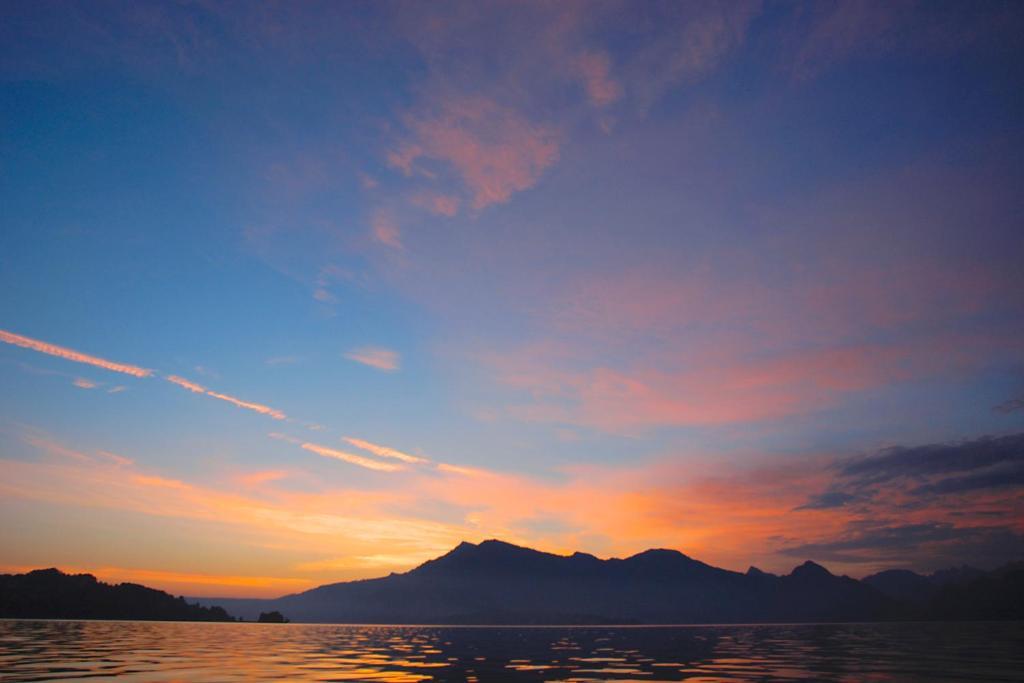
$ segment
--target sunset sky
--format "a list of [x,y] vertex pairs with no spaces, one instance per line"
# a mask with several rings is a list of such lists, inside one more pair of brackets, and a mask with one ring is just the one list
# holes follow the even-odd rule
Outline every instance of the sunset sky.
[[229,3],[2,2],[0,13],[0,572],[54,566],[192,595],[275,596],[329,582],[404,571],[465,541],[497,538],[553,552],[587,551],[606,558],[664,546],[727,569],[787,571],[807,558],[857,577],[891,566],[926,571],[966,563],[988,568],[1022,557],[1024,523],[1024,8],[1019,2]]

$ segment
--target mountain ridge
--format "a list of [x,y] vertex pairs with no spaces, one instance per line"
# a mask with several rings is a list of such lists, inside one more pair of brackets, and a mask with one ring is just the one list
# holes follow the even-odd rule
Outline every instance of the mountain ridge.
[[215,600],[247,618],[258,610],[277,609],[296,621],[367,623],[479,623],[483,624],[534,623],[698,623],[873,620],[915,618],[924,614],[919,605],[892,596],[866,582],[832,574],[826,567],[809,560],[796,566],[789,574],[775,575],[752,567],[745,573],[714,567],[672,549],[654,548],[623,558],[601,559],[580,551],[566,556],[544,552],[490,538],[477,544],[462,542],[448,552],[405,572],[377,578],[333,583],[270,600],[199,599],[202,604]]
[[231,620],[228,611],[247,620],[275,612],[295,622],[442,624],[658,624],[818,622],[890,620],[1024,619],[1024,562],[1013,563],[989,572],[965,566],[923,575],[907,570],[886,570],[859,580],[833,574],[825,567],[808,559],[781,576],[750,567],[745,573],[714,567],[672,549],[654,548],[623,558],[602,559],[580,552],[561,556],[492,539],[476,544],[463,542],[443,555],[424,562],[409,571],[376,578],[332,583],[273,599],[191,598],[196,604],[138,584],[106,585],[90,575],[70,575],[51,568],[18,575],[0,575],[0,617],[210,620]]

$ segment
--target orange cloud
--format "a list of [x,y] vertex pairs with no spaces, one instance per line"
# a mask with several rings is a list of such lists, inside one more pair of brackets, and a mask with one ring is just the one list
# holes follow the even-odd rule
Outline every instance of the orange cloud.
[[108,370],[138,377],[147,377],[153,374],[152,370],[130,365],[113,362],[56,345],[0,330],[0,341],[75,362],[88,364]]
[[382,457],[386,457],[398,459],[408,463],[425,463],[430,461],[422,457],[414,456],[392,448],[375,444],[361,439],[350,437],[343,437],[346,442],[356,447]]
[[405,567],[412,567],[422,562],[423,558],[416,553],[409,554],[381,554],[338,557],[300,563],[294,566],[297,571],[308,572],[347,570],[355,569],[360,570],[380,570],[380,568]]
[[399,369],[400,361],[400,357],[398,353],[394,351],[377,347],[364,347],[359,349],[355,349],[345,354],[347,359],[384,371],[392,372]]
[[437,463],[436,468],[440,471],[448,473],[452,473],[472,477],[492,476],[492,473],[486,470],[462,466],[458,466],[445,463]]
[[313,443],[305,442],[300,439],[283,434],[274,432],[269,434],[268,437],[297,445],[306,450],[322,456],[337,459],[369,469],[381,471],[397,471],[403,469],[400,465],[380,461]]
[[282,420],[287,417],[284,413],[276,409],[261,404],[244,401],[231,396],[212,391],[196,383],[181,377],[174,375],[167,375],[165,379],[192,392],[206,395],[232,404],[238,407],[267,415],[275,419]]
[[184,388],[194,393],[206,394],[207,390],[203,386],[178,376],[172,375],[164,377],[168,381]]
[[[256,557],[262,563],[272,548],[279,564],[259,569],[258,575],[294,579],[294,569],[315,574],[321,582],[380,575],[382,568],[406,569],[448,550],[460,541],[497,537],[557,552],[580,549],[602,555],[622,556],[650,547],[671,547],[720,566],[742,570],[752,561],[768,571],[788,570],[795,562],[787,548],[837,539],[850,528],[876,519],[899,518],[905,524],[942,523],[964,529],[992,522],[986,515],[992,508],[1013,513],[1006,518],[1020,520],[1021,502],[1018,492],[993,490],[914,505],[910,486],[891,488],[868,503],[810,510],[803,504],[836,483],[836,458],[829,456],[802,457],[799,461],[728,472],[711,464],[699,465],[688,456],[614,466],[589,466],[564,469],[556,480],[493,472],[477,477],[463,476],[462,468],[415,469],[381,489],[340,488],[322,479],[314,489],[277,488],[269,477],[256,489],[227,494],[214,480],[196,484],[141,470],[137,466],[81,454],[44,461],[0,458],[0,496],[50,504],[119,510],[159,517],[192,520],[196,539],[216,544],[229,537],[243,544],[199,557],[200,566],[189,565],[194,573],[216,564],[216,575],[247,576]],[[833,569],[863,573],[876,567],[860,558],[850,564],[828,563]],[[41,436],[36,443],[51,453],[54,440]]]
[[401,469],[401,466],[377,461],[357,455],[311,443],[302,443],[301,448],[325,457],[334,458],[369,469],[381,471],[396,471]]
[[54,440],[44,435],[32,431],[22,435],[22,440],[26,443],[44,452],[49,454],[80,461],[92,461],[91,457],[85,453],[77,450],[66,447]]
[[243,485],[251,487],[259,486],[267,483],[280,480],[286,478],[292,474],[289,470],[262,470],[241,475],[237,478]]
[[439,99],[433,110],[413,115],[407,121],[415,139],[388,154],[388,164],[410,175],[419,159],[434,159],[450,165],[460,177],[472,195],[472,206],[477,209],[508,201],[513,194],[533,186],[547,167],[557,161],[559,148],[554,131],[546,127],[533,124],[513,110],[481,96],[450,96]]
[[74,386],[84,389],[92,389],[97,387],[96,383],[90,380],[82,378],[76,378],[73,382]]
[[130,466],[135,464],[133,459],[107,451],[101,450],[96,454],[108,459],[118,466]]

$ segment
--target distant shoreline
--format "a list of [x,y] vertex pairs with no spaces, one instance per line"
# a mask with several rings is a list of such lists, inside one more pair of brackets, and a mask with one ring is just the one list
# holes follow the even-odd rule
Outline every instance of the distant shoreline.
[[28,621],[34,622],[143,623],[185,624],[278,626],[331,626],[349,628],[401,628],[416,629],[425,628],[448,629],[658,629],[755,627],[852,626],[856,625],[871,626],[924,624],[928,625],[945,624],[1024,624],[1024,619],[978,619],[962,620],[948,619],[924,620],[920,619],[863,621],[774,622],[731,623],[633,624],[420,624],[305,622],[291,622],[280,624],[243,620],[221,621],[169,620],[145,619],[0,617],[0,622]]
[[820,565],[808,560],[782,576],[751,568],[743,574],[715,567],[669,549],[652,549],[624,559],[602,559],[582,553],[562,556],[492,540],[478,544],[464,543],[408,572],[374,579],[335,583],[275,599],[185,598],[133,583],[107,584],[88,574],[66,574],[55,568],[0,575],[0,617],[12,619],[252,622],[326,624],[366,627],[451,627],[530,628],[605,627],[624,628],[745,625],[976,622],[1024,620],[1024,562],[989,571],[963,566],[926,576],[905,570],[890,570],[858,580],[833,574]]

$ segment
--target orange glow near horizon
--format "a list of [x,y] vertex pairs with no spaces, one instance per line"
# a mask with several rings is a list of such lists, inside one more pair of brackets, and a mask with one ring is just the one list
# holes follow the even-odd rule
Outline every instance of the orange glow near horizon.
[[[498,472],[481,472],[440,464],[435,468],[397,472],[398,464],[367,461],[397,477],[389,488],[371,491],[319,486],[301,491],[288,482],[315,482],[300,470],[229,473],[224,481],[197,484],[147,471],[123,456],[72,449],[38,434],[27,434],[23,442],[46,456],[39,461],[0,460],[0,491],[7,500],[38,500],[52,505],[122,512],[189,523],[197,543],[213,543],[207,553],[194,559],[189,572],[100,568],[109,576],[194,595],[269,596],[340,580],[370,578],[408,569],[445,553],[460,542],[495,538],[552,552],[586,551],[602,557],[627,556],[652,547],[673,547],[699,560],[741,571],[753,563],[769,571],[787,571],[805,558],[781,553],[784,547],[833,539],[852,523],[899,507],[905,500],[896,488],[882,507],[872,511],[853,509],[799,509],[812,495],[830,486],[833,459],[825,457],[803,461],[800,465],[754,469],[746,473],[688,474],[670,460],[631,468],[589,466],[564,472],[565,478],[558,483]],[[1009,503],[1005,498],[966,496],[942,517],[961,527],[987,524],[983,510]],[[240,544],[268,549],[276,559],[261,563],[255,575],[246,556],[234,557]],[[864,564],[823,562],[835,571],[860,573],[889,565],[882,561]],[[422,509],[463,509],[460,519],[428,522]],[[922,509],[907,515],[908,522],[935,520],[936,510]],[[301,442],[303,448],[335,459],[334,451]],[[234,538],[234,551],[217,539]]]

